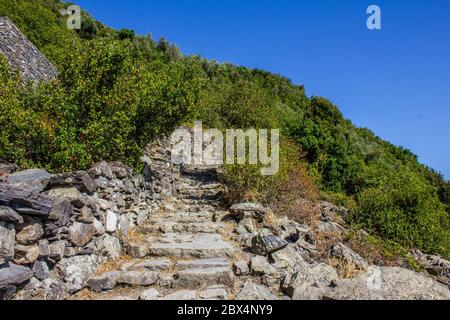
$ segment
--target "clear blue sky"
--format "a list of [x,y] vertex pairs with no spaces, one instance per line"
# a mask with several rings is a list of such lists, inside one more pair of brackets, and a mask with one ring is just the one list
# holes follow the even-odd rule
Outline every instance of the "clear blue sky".
[[[133,29],[140,34],[152,33],[155,39],[163,36],[180,47],[185,54],[197,54],[210,59],[264,69],[290,77],[296,84],[304,84],[308,95],[320,95],[328,98],[338,105],[346,117],[359,126],[367,127],[383,138],[408,148],[417,154],[422,162],[440,171],[450,178],[450,0],[307,0],[125,0],[73,0],[97,19],[112,27]],[[369,31],[366,27],[366,8],[373,3],[382,8],[382,31]]]

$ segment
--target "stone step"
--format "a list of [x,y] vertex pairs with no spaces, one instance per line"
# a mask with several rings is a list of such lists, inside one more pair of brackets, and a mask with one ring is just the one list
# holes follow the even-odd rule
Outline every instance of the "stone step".
[[222,286],[213,286],[200,291],[192,290],[184,290],[176,291],[167,295],[159,300],[223,300],[230,299],[230,292],[229,288]]
[[220,196],[222,193],[222,189],[201,190],[191,189],[193,190],[186,190],[179,193],[178,197],[181,199],[204,200],[217,200]]
[[200,233],[219,233],[223,228],[222,224],[210,221],[200,222],[181,222],[163,221],[163,222],[152,224],[148,224],[140,227],[140,232],[145,235],[151,234],[164,233],[183,233],[187,234]]
[[[220,258],[231,257],[236,249],[229,243],[224,241],[222,237],[218,234],[198,234],[196,235],[191,235],[189,241],[174,243],[157,243],[149,244],[146,248],[146,255],[154,257],[162,257],[184,259],[196,258],[201,259]],[[186,241],[189,236],[186,235]],[[141,250],[145,250],[142,247]]]
[[175,212],[167,213],[151,217],[147,220],[149,224],[159,223],[163,221],[170,222],[193,222],[200,221],[211,220],[214,214],[213,212],[209,211],[198,211],[196,212],[184,211],[182,212]]
[[194,180],[187,179],[185,183],[180,183],[177,187],[177,188],[179,192],[193,190],[218,190],[223,189],[223,185],[219,183],[215,182],[209,183],[200,183]]
[[208,287],[214,285],[222,285],[227,286],[231,288],[234,286],[234,275],[232,269],[229,267],[217,267],[213,268],[208,268],[188,269],[180,271],[174,274],[173,279],[172,288],[179,289],[199,289]]
[[215,258],[217,259],[209,259],[191,260],[187,260],[177,261],[175,265],[175,270],[199,269],[222,268],[230,268],[231,264],[230,260],[226,259],[219,259]]

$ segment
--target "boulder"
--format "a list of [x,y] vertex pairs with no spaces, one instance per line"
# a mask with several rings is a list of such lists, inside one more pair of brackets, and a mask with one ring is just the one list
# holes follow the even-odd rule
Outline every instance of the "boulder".
[[96,189],[95,183],[91,177],[87,172],[81,171],[76,171],[78,172],[62,174],[58,174],[51,176],[49,183],[49,187],[53,189],[54,188],[77,188],[80,192],[88,194],[92,194]]
[[72,294],[78,292],[86,286],[88,280],[96,271],[99,265],[99,258],[95,255],[86,255],[82,256],[76,256],[69,258],[64,259],[59,262],[56,267],[60,272],[65,283],[66,288],[68,292]]
[[79,247],[81,247],[85,245],[91,241],[96,231],[94,227],[92,225],[75,222],[69,228],[69,237],[71,242],[75,245]]
[[15,230],[13,226],[8,224],[0,223],[0,265],[11,260],[14,256],[15,238]]
[[249,280],[245,283],[236,297],[236,300],[255,301],[271,301],[278,300],[278,298],[265,287],[260,285],[258,285]]
[[9,286],[14,285],[14,286],[19,285],[27,281],[32,278],[33,272],[28,268],[20,266],[13,264],[0,266],[0,289],[2,289]]
[[323,292],[327,288],[340,278],[339,277],[335,269],[328,265],[324,264],[310,265],[304,263],[297,266],[297,270],[293,273],[289,273],[283,281],[282,286],[283,291],[289,296],[296,300],[321,300]]
[[259,234],[252,239],[252,252],[259,255],[267,255],[275,252],[284,248],[290,244],[288,242],[277,237],[272,235],[263,235]]
[[323,298],[327,299],[342,300],[450,300],[450,291],[448,287],[425,275],[401,268],[392,268],[371,266],[367,272],[355,278],[336,281],[332,287],[328,287],[323,294]]
[[368,267],[369,267],[366,261],[359,255],[351,249],[343,244],[342,243],[338,243],[331,248],[330,253],[330,257],[333,258],[337,259],[341,261],[344,261],[346,264],[355,266],[357,269],[366,271]]
[[38,193],[44,191],[47,186],[51,176],[47,171],[39,169],[30,169],[10,174],[7,178],[7,183],[14,186]]
[[16,211],[11,208],[2,206],[0,206],[0,222],[5,222],[15,224],[20,224],[24,222],[23,219],[23,217],[19,215]]

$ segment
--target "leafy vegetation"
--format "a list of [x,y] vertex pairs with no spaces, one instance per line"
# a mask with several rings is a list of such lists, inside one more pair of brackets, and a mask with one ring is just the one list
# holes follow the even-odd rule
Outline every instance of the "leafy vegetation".
[[394,241],[407,248],[416,247],[426,251],[450,256],[449,231],[450,184],[437,172],[420,164],[412,152],[384,141],[367,129],[357,128],[328,100],[320,97],[307,97],[303,87],[292,84],[289,79],[263,71],[213,62],[197,57],[186,57],[164,38],[156,42],[149,36],[139,36],[130,30],[112,30],[83,13],[82,31],[68,30],[60,10],[68,5],[56,0],[0,0],[0,15],[9,17],[58,67],[59,79],[48,83],[23,85],[18,75],[12,74],[6,62],[0,58],[0,159],[17,163],[24,167],[36,166],[65,171],[85,168],[102,159],[123,161],[135,167],[143,147],[156,136],[169,132],[180,124],[202,119],[204,126],[222,128],[282,128],[281,171],[276,177],[260,177],[256,166],[237,167],[229,166],[224,169],[224,178],[237,195],[271,204],[278,211],[306,221],[309,207],[297,202],[301,198],[313,202],[318,198],[318,188],[324,197],[346,205],[351,209],[349,223],[360,226],[387,241]]

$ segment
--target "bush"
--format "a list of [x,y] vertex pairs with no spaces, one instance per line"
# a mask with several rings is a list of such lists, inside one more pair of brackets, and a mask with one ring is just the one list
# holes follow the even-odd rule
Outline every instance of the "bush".
[[394,240],[408,247],[415,246],[427,252],[438,252],[448,256],[449,238],[449,223],[447,215],[434,190],[421,179],[404,168],[400,168],[396,173],[391,173],[384,184],[377,187],[364,190],[358,198],[358,205],[352,214],[351,221],[360,225],[372,232],[381,236],[385,239]]

